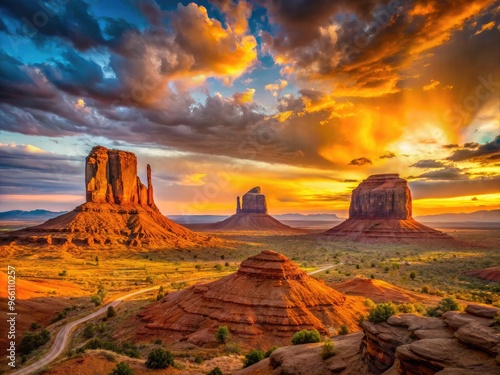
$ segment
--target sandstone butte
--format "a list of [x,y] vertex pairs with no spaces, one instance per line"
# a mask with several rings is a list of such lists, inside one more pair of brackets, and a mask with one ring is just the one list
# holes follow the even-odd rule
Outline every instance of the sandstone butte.
[[0,238],[1,243],[40,244],[44,245],[109,246],[122,245],[140,247],[189,247],[202,244],[209,246],[217,244],[216,239],[195,233],[163,216],[154,202],[151,167],[147,165],[147,187],[143,184],[137,175],[137,159],[134,153],[125,151],[110,149],[100,146],[95,146],[86,158],[85,179],[86,203],[76,207],[73,211],[49,220],[40,225],[4,234]]
[[383,323],[373,323],[366,321],[362,323],[363,332],[340,336],[333,338],[335,356],[325,360],[321,359],[322,343],[283,347],[273,352],[269,358],[245,369],[236,372],[235,375],[323,375],[327,374],[358,375],[498,375],[500,371],[500,327],[492,325],[493,317],[499,313],[500,309],[486,305],[469,304],[464,312],[452,311],[445,313],[442,318],[424,317],[413,314],[402,314],[393,316]]
[[210,225],[208,229],[219,231],[232,231],[245,230],[287,232],[301,232],[280,222],[268,214],[268,210],[265,195],[261,193],[261,188],[258,186],[251,189],[240,199],[238,195],[236,202],[236,213],[223,221]]
[[412,219],[412,197],[406,180],[400,178],[398,174],[379,174],[368,177],[353,190],[349,210],[349,218],[337,226],[324,233],[329,236],[365,242],[411,242],[417,240],[451,240],[449,236],[439,231],[426,226]]
[[[150,305],[137,315],[137,319],[123,326],[121,335],[133,335],[139,337],[139,341],[157,339],[171,343],[177,340],[186,340],[197,345],[216,345],[215,335],[219,326],[227,326],[234,340],[245,347],[252,348],[258,345],[263,348],[268,348],[274,345],[290,344],[292,335],[303,329],[316,329],[324,335],[330,335],[336,332],[339,327],[345,324],[352,331],[359,330],[359,316],[367,312],[361,298],[348,297],[301,271],[298,266],[281,254],[268,250],[244,260],[237,272],[210,283],[197,284],[181,291],[169,294],[161,300]],[[134,330],[127,333],[127,329]]]

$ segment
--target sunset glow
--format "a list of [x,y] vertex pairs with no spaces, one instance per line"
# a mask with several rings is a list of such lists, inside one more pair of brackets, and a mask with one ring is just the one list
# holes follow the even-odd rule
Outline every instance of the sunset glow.
[[2,43],[0,62],[1,210],[22,209],[69,210],[84,200],[84,158],[95,144],[132,151],[138,155],[140,179],[144,180],[145,163],[152,164],[157,204],[164,214],[233,214],[236,198],[258,184],[266,192],[270,213],[336,213],[346,218],[351,190],[372,173],[398,173],[410,183],[416,215],[500,209],[500,2],[491,0],[459,1],[313,1],[261,0],[127,1],[97,2],[76,0],[56,10],[46,23],[28,33],[22,22],[41,10],[36,2],[26,0],[1,3],[0,39]]

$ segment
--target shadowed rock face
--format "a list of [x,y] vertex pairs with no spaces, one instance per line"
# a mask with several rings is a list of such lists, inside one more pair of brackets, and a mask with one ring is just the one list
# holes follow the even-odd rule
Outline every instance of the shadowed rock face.
[[376,219],[380,218],[404,220],[412,218],[412,200],[410,191],[407,184],[407,181],[401,178],[396,174],[380,174],[371,176],[360,184],[357,188],[353,190],[349,212],[349,218],[354,219]]
[[148,164],[147,168],[148,186],[143,185],[137,175],[137,158],[133,153],[119,150],[109,150],[102,146],[95,146],[86,158],[85,178],[86,184],[86,202],[120,204],[135,203],[157,209],[153,197],[153,188],[151,180],[151,169]]
[[330,236],[341,237],[356,241],[371,242],[410,242],[431,239],[452,239],[448,235],[419,223],[412,218],[412,201],[411,194],[406,180],[400,178],[398,174],[380,174],[371,176],[360,184],[352,193],[348,219],[337,226],[327,231],[326,234]]
[[257,186],[248,191],[242,198],[242,206],[240,209],[240,199],[241,198],[237,197],[237,213],[261,213],[266,214],[268,213],[265,195],[261,193],[261,188]]

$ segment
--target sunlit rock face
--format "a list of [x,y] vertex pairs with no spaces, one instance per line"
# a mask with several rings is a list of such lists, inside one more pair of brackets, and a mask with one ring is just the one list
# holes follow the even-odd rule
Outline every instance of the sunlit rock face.
[[153,197],[153,188],[151,180],[151,168],[149,164],[147,167],[147,187],[142,183],[137,175],[137,159],[134,153],[120,150],[110,150],[102,146],[96,146],[91,151],[87,157],[85,170],[86,202],[121,204],[134,203],[157,209]]
[[261,193],[261,187],[257,186],[248,191],[242,198],[242,204],[240,208],[240,199],[241,198],[237,197],[237,213],[261,213],[266,214],[268,213],[265,195]]

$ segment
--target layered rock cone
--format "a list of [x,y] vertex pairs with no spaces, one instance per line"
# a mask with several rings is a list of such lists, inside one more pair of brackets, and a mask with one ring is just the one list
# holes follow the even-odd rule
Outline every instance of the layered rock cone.
[[49,220],[40,225],[4,234],[0,237],[0,242],[38,244],[46,245],[107,246],[115,245],[159,247],[191,247],[197,245],[215,246],[218,240],[193,232],[163,216],[154,202],[151,167],[147,165],[147,187],[143,185],[137,175],[137,159],[133,153],[117,150],[110,150],[98,145],[92,149],[86,160],[85,174],[86,202],[70,212]]
[[293,333],[305,329],[316,329],[325,335],[334,332],[343,324],[347,325],[351,331],[359,330],[358,317],[367,310],[360,300],[348,297],[327,286],[322,282],[309,276],[283,255],[273,251],[265,251],[242,262],[239,270],[235,273],[210,283],[195,285],[187,289],[167,295],[162,301],[153,304],[137,315],[143,325],[137,332],[140,336],[157,337],[169,342],[184,339],[198,345],[215,344],[215,334],[219,326],[227,326],[237,342],[250,346],[257,345],[267,346],[288,344]]
[[208,226],[208,230],[223,231],[264,231],[287,232],[297,232],[299,231],[286,225],[277,220],[268,214],[268,210],[265,195],[261,193],[261,188],[257,186],[251,189],[243,196],[241,202],[239,197],[237,197],[236,213],[223,221]]
[[381,174],[371,176],[365,180],[353,191],[349,211],[349,218],[337,226],[324,233],[330,236],[344,238],[357,241],[372,242],[411,242],[417,240],[440,239],[452,239],[448,235],[419,223],[412,218],[412,201],[411,194],[406,180],[400,178],[398,174]]

